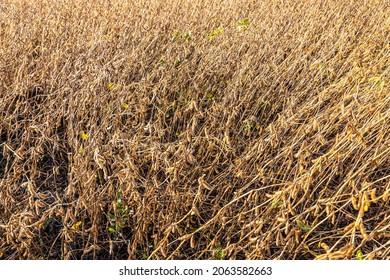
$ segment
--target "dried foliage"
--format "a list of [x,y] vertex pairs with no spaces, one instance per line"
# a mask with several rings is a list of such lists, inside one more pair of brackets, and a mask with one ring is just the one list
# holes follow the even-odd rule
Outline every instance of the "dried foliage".
[[2,0],[0,6],[0,259],[390,259],[390,96],[389,92],[390,62],[390,9],[388,1],[309,0],[299,1],[251,1],[174,0],[160,1]]

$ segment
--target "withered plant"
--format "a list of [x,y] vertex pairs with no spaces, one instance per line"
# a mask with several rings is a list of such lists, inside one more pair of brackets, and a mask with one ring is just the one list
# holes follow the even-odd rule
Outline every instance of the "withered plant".
[[389,91],[390,63],[390,7],[388,1],[316,0],[291,1],[133,0],[84,0],[1,0],[0,5],[0,259],[390,259],[390,95]]

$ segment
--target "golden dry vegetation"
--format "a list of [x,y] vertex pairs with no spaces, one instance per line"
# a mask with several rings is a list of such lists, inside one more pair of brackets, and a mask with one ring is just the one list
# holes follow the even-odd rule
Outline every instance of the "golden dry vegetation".
[[152,1],[4,0],[0,2],[0,259],[390,259],[390,99],[389,88],[390,66],[390,6],[388,1],[306,0],[243,1],[181,0]]

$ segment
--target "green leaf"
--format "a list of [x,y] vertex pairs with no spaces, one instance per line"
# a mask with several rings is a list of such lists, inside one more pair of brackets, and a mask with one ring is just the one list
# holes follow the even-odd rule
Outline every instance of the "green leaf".
[[218,27],[218,28],[214,30],[210,33],[208,37],[210,38],[208,39],[212,39],[219,34],[223,34],[224,32],[224,31],[223,27]]
[[213,100],[214,98],[213,94],[210,92],[208,92],[205,96],[206,99],[209,100]]
[[81,139],[84,140],[88,140],[89,136],[88,134],[87,134],[83,131],[81,131],[80,134]]
[[182,36],[180,31],[177,31],[173,33],[172,36],[172,42],[174,42],[178,40]]
[[79,221],[77,222],[73,225],[72,225],[71,229],[76,230],[79,228],[82,223],[83,222]]
[[251,131],[254,125],[255,124],[249,121],[245,121],[244,127],[244,131],[247,133]]
[[128,109],[129,107],[130,106],[126,103],[122,103],[122,107],[125,109]]
[[186,32],[184,36],[184,39],[187,40],[191,40],[191,36],[190,32]]
[[307,232],[312,229],[312,227],[308,225],[307,225],[303,222],[299,220],[296,220],[296,222],[298,226],[299,227],[301,228],[303,232]]
[[116,218],[114,214],[110,213],[108,213],[108,215],[111,220],[115,220]]
[[249,23],[249,19],[248,18],[244,18],[246,19],[243,19],[239,21],[236,23],[236,27],[240,30],[248,27],[250,22]]
[[363,252],[359,249],[356,254],[356,260],[363,260]]
[[271,204],[271,208],[279,207],[283,205],[283,201],[275,199],[274,199]]
[[225,258],[224,248],[222,246],[218,246],[214,248],[214,252],[215,256],[214,259],[217,260],[224,260]]
[[115,84],[113,83],[109,83],[108,82],[107,87],[111,92],[115,87]]
[[109,229],[110,234],[111,233],[115,233],[115,229],[111,227]]
[[384,84],[384,82],[380,77],[376,76],[372,77],[367,80],[372,83],[374,85],[380,88],[383,88]]

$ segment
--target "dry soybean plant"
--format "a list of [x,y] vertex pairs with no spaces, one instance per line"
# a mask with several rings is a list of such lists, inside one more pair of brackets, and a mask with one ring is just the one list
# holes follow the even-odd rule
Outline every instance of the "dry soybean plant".
[[287,1],[254,1],[170,0],[162,1],[2,0],[0,4],[0,259],[390,259],[390,96],[389,92],[390,62],[390,7],[388,1],[317,0]]

